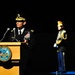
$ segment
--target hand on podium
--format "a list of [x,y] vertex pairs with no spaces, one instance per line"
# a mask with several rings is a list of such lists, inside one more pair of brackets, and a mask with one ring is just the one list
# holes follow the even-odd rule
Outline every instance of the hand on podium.
[[28,40],[24,40],[24,44],[25,42],[27,46],[28,44]]

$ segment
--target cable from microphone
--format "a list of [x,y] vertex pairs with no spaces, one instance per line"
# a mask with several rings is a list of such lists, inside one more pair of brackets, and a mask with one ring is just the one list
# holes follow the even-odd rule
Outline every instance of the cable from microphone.
[[7,29],[4,34],[1,40],[0,41],[1,42],[4,40],[5,36],[10,29],[11,28],[7,28]]

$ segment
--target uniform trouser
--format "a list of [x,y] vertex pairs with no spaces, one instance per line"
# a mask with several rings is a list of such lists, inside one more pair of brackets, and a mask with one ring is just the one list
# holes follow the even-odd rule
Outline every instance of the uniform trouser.
[[21,54],[20,67],[20,75],[28,75],[31,69],[32,65],[32,57],[30,49],[24,44],[22,44],[21,47]]
[[65,71],[65,60],[64,55],[65,57],[65,52],[59,51],[58,53],[57,51],[58,61],[58,71],[62,71],[61,72]]

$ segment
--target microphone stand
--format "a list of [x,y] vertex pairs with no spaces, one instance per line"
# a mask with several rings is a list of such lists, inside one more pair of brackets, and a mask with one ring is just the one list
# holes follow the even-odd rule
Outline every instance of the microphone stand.
[[11,28],[7,28],[7,29],[2,38],[0,41],[1,42],[4,40],[5,36],[10,29]]

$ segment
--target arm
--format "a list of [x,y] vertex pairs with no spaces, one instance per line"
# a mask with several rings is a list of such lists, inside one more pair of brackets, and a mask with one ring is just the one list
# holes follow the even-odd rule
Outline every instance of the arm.
[[61,36],[60,34],[59,39],[56,40],[56,44],[59,45],[60,44],[67,39],[67,35],[66,31],[62,31]]
[[[30,49],[34,48],[35,44],[35,36],[34,31],[30,30],[32,31],[28,31],[30,32],[25,35],[25,40],[24,41],[26,44]],[[28,37],[29,37],[29,38],[28,39]]]
[[58,48],[58,46],[62,44],[66,39],[67,41],[67,34],[65,30],[63,30],[59,36],[58,34],[58,38],[57,38],[55,43],[54,46],[54,47]]

